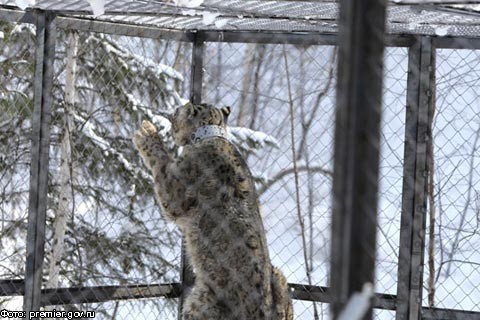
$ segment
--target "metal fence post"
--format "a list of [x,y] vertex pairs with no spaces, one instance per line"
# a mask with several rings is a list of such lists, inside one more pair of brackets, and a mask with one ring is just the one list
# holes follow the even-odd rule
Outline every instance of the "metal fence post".
[[197,32],[194,38],[192,52],[192,59],[191,82],[191,95],[190,99],[193,104],[200,104],[202,99],[203,70],[204,41],[203,33]]
[[48,168],[49,156],[51,111],[55,48],[55,32],[54,15],[48,12],[37,10],[35,14],[36,20],[36,54],[34,84],[34,103],[32,137],[30,180],[27,247],[24,304],[24,310],[28,312],[40,310],[41,302],[42,272],[43,268],[45,235],[45,224],[47,205]]
[[427,154],[429,122],[431,121],[432,105],[432,94],[433,78],[435,67],[432,62],[434,61],[434,51],[431,37],[421,37],[409,50],[409,58],[407,88],[407,97],[404,162],[404,172],[402,198],[402,206],[397,293],[397,307],[396,320],[411,320],[420,319],[422,303],[424,251],[427,197]]
[[[352,294],[362,290],[364,283],[374,283],[376,234],[377,220],[377,201],[379,162],[379,147],[382,91],[385,11],[385,0],[341,0],[340,5],[340,23],[338,73],[334,160],[331,267],[330,278],[333,296],[333,310],[334,318],[338,316]],[[371,310],[364,318],[371,318]]]
[[[202,97],[203,65],[204,45],[203,35],[201,32],[197,32],[194,37],[192,52],[192,59],[190,91],[190,101],[194,104],[200,104]],[[182,240],[181,261],[181,270],[180,279],[182,291],[179,302],[178,312],[178,319],[181,320],[184,302],[190,288],[193,286],[195,278],[190,264],[188,260],[189,259],[186,253],[185,242],[186,241]]]

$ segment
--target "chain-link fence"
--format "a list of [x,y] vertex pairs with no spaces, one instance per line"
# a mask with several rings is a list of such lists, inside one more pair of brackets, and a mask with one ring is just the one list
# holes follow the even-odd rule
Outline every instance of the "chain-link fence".
[[[180,239],[178,230],[172,225],[166,223],[154,201],[151,177],[143,167],[131,141],[131,137],[142,119],[148,119],[161,127],[161,120],[153,110],[173,108],[183,102],[182,97],[188,96],[191,44],[187,43],[113,36],[102,34],[59,30],[56,41],[48,193],[45,242],[45,262],[43,270],[43,289],[72,288],[68,290],[49,291],[50,304],[64,303],[65,298],[75,301],[68,293],[91,287],[88,298],[79,301],[102,301],[112,294],[109,287],[130,285],[137,289],[136,298],[155,296],[155,284],[178,283],[180,266]],[[2,77],[1,81],[2,125],[2,237],[2,279],[11,279],[11,292],[24,278],[29,184],[30,142],[32,118],[35,53],[35,25],[2,23]],[[134,315],[138,318],[177,318],[176,299],[139,300],[47,307],[47,310],[90,310],[105,318],[126,317]],[[22,308],[22,300],[2,297],[2,306],[14,309]],[[120,294],[128,300],[130,292]]]
[[480,253],[478,249],[479,240],[480,206],[479,192],[480,188],[480,161],[479,157],[480,135],[480,108],[478,91],[480,70],[479,52],[474,50],[437,49],[436,70],[436,97],[435,110],[432,127],[433,145],[432,169],[429,174],[429,219],[427,224],[426,271],[424,282],[424,304],[452,309],[480,311],[480,287]]
[[[0,22],[0,50],[1,54],[0,83],[0,149],[0,209],[1,215],[0,238],[0,278],[10,281],[6,283],[13,290],[23,280],[25,273],[26,251],[27,219],[29,203],[30,138],[32,131],[33,105],[33,73],[35,61],[34,53],[31,49],[35,46],[35,27],[30,24]],[[10,307],[21,303],[21,298],[2,296],[0,300],[0,305]]]
[[[150,285],[180,282],[180,238],[178,230],[171,224],[167,224],[154,201],[152,181],[132,144],[131,138],[142,119],[148,119],[160,127],[164,124],[154,111],[171,109],[180,104],[188,89],[188,83],[189,61],[191,45],[177,42],[112,36],[96,33],[69,31],[58,35],[55,65],[55,101],[53,115],[50,155],[50,200],[47,215],[46,288],[71,287],[96,287],[92,302],[104,295],[105,286],[140,285],[144,286],[138,297],[149,297]],[[166,318],[175,318],[177,310],[174,301],[129,300],[124,302],[76,305],[77,310],[92,310],[106,318],[134,316],[148,320],[153,314]]]
[[[308,46],[210,43],[206,45],[205,62],[205,80],[202,93],[206,101],[213,101],[217,104],[234,106],[234,113],[229,125],[236,127],[245,126],[254,130],[261,130],[277,139],[277,145],[248,155],[248,162],[259,184],[259,191],[273,263],[281,268],[291,282],[327,287],[330,266],[331,190],[333,164],[334,98],[336,82],[336,49],[330,46]],[[379,292],[395,294],[396,288],[400,222],[403,147],[405,120],[407,50],[403,48],[391,48],[386,53],[386,81],[384,97],[384,119],[382,131],[379,228],[377,286]],[[296,319],[313,319],[315,311],[311,303],[295,301],[294,306]],[[294,122],[294,140],[295,158],[292,153],[292,146],[289,107],[288,82],[294,90],[292,97],[295,105]],[[323,318],[328,316],[327,306],[318,305],[316,312]],[[294,161],[298,172],[299,196],[296,196]],[[288,73],[285,64],[284,52],[287,53]]]
[[397,279],[401,208],[402,198],[403,160],[405,133],[405,105],[407,89],[407,81],[406,77],[408,61],[408,51],[404,48],[387,48],[385,53],[383,107],[380,147],[379,201],[378,222],[376,280],[376,291],[395,295],[397,291]]
[[[132,134],[145,118],[167,133],[169,127],[157,111],[171,111],[192,96],[195,42],[122,35],[113,27],[107,33],[89,32],[64,23],[57,29],[51,115],[44,261],[42,272],[42,305],[46,310],[95,311],[98,319],[178,319],[182,282],[181,234],[174,225],[165,221],[153,197],[152,180],[131,142]],[[199,94],[203,101],[219,106],[231,105],[230,134],[247,160],[256,182],[272,263],[284,272],[293,290],[295,319],[327,319],[331,314],[329,291],[331,256],[332,189],[338,50],[334,45],[245,43],[228,43],[218,39],[202,42],[201,86]],[[377,319],[395,319],[397,305],[414,285],[406,283],[402,269],[411,271],[415,263],[401,255],[402,243],[415,232],[421,241],[422,224],[405,222],[409,169],[411,129],[422,125],[409,118],[412,91],[419,90],[411,76],[438,69],[427,90],[436,94],[431,130],[430,156],[424,164],[427,181],[426,241],[424,259],[418,266],[424,268],[423,306],[479,311],[480,256],[478,252],[480,191],[478,148],[480,128],[478,96],[479,55],[473,50],[431,49],[434,63],[423,66],[415,56],[419,40],[410,40],[385,49],[384,84],[380,149],[379,191],[374,314]],[[35,81],[35,25],[0,22],[0,147],[1,251],[0,255],[1,305],[10,310],[21,310],[25,273],[31,139]],[[421,254],[414,250],[415,243],[404,249],[410,257]]]
[[[233,109],[233,116],[229,120],[234,133],[242,127],[261,131],[270,136],[274,144],[270,145],[262,141],[255,142],[262,148],[255,152],[246,152],[246,159],[256,179],[272,262],[284,272],[289,282],[321,286],[328,286],[330,216],[331,200],[329,196],[332,178],[333,135],[335,72],[336,49],[330,46],[298,46],[284,45],[207,43],[205,50],[205,70],[203,92],[204,99],[220,105],[230,105]],[[325,316],[328,309],[325,305],[294,301],[295,318],[313,319],[314,313]],[[288,82],[293,90],[292,99],[295,106],[294,115],[289,112]],[[294,121],[293,129],[290,123],[292,117]],[[294,133],[293,141],[291,135],[292,129]],[[298,195],[295,187],[298,183]]]

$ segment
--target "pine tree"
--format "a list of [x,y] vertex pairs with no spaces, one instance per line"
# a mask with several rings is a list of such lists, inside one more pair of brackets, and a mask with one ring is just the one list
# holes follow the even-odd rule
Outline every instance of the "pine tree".
[[[121,45],[126,39],[115,39],[99,34],[78,34],[81,47],[73,58],[80,67],[72,80],[77,91],[77,99],[68,101],[66,91],[71,84],[67,84],[65,70],[72,70],[67,64],[66,53],[71,50],[65,34],[60,33],[57,41],[53,114],[50,156],[47,225],[46,262],[44,270],[47,286],[60,287],[133,283],[156,283],[174,281],[179,267],[174,248],[178,247],[178,232],[164,222],[153,199],[151,179],[143,167],[130,139],[141,118],[160,122],[155,110],[171,109],[183,102],[173,85],[184,80],[179,73],[168,67],[131,52]],[[0,239],[2,260],[1,278],[23,278],[28,191],[29,153],[32,115],[35,29],[28,25],[3,24],[0,28],[3,39],[0,45],[0,134],[1,144],[0,171],[2,230]],[[157,41],[156,45],[159,49],[166,44]]]
[[[178,281],[179,259],[179,232],[172,225],[165,223],[154,200],[152,181],[131,142],[131,137],[143,118],[154,122],[170,143],[169,124],[158,112],[170,111],[186,102],[181,96],[185,96],[183,76],[172,68],[159,62],[167,56],[179,52],[187,45],[179,45],[175,49],[166,41],[142,40],[91,33],[59,32],[56,44],[54,95],[50,157],[46,245],[44,275],[46,287],[59,287],[171,282]],[[23,24],[16,25],[2,23],[0,29],[4,38],[0,45],[0,138],[1,142],[0,172],[2,228],[0,239],[1,257],[9,262],[1,264],[1,278],[24,278],[26,219],[28,208],[28,181],[31,120],[33,111],[33,86],[35,27]],[[230,129],[231,139],[245,153],[277,144],[274,138],[246,128],[236,127]],[[110,311],[100,306],[97,311],[109,317],[113,316]],[[171,142],[172,153],[177,151]],[[159,309],[166,305],[157,303]]]

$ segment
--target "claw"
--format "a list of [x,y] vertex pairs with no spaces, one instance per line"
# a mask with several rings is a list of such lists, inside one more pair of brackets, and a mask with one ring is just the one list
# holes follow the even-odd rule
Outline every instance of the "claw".
[[157,130],[155,126],[150,122],[146,120],[145,119],[142,123],[142,129],[141,127],[142,132],[145,136],[149,136],[153,135],[157,133]]

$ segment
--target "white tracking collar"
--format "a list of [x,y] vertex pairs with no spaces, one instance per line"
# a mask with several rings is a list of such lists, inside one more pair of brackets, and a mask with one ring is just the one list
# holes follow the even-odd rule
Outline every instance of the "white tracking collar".
[[200,127],[191,135],[190,140],[192,144],[200,141],[207,138],[214,137],[220,137],[227,138],[227,133],[226,128],[222,127],[223,126],[211,125],[208,125]]

